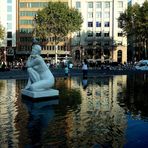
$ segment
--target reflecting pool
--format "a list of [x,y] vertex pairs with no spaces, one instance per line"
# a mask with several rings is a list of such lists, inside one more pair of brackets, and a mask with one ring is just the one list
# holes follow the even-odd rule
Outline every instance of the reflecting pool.
[[0,80],[0,147],[3,148],[11,147],[18,148],[32,148],[36,147],[49,148],[57,148],[61,147],[66,148],[120,148],[126,147],[133,148],[139,147],[146,148],[148,147],[148,75],[143,75],[125,75],[111,76],[93,77],[85,79],[74,77],[65,79],[60,77],[56,79],[55,88],[59,90],[60,94],[59,98],[51,98],[47,100],[31,101],[26,97],[21,97],[21,89],[24,88],[27,82],[26,80]]

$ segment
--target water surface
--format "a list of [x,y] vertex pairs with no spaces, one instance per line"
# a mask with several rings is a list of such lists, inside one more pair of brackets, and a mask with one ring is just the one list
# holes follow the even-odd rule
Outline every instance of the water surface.
[[86,79],[75,77],[66,79],[62,78],[56,78],[55,88],[60,91],[60,96],[57,98],[34,102],[21,96],[21,89],[24,88],[26,84],[26,80],[0,80],[0,147],[4,148],[7,147],[12,147],[16,148],[25,147],[29,148],[36,147],[47,147],[80,148],[100,148],[104,147],[109,148],[111,147],[116,148],[130,147],[137,148],[141,147],[144,148],[148,147],[148,75],[133,75],[125,76],[127,75],[110,76],[94,77]]

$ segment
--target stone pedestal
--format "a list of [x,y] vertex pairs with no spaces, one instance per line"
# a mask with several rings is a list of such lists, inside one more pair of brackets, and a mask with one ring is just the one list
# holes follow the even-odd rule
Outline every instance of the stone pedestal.
[[22,95],[27,96],[31,98],[48,98],[46,97],[50,98],[48,97],[54,97],[59,96],[59,91],[54,89],[51,89],[43,91],[37,91],[39,92],[35,91],[32,91],[24,89],[22,91]]

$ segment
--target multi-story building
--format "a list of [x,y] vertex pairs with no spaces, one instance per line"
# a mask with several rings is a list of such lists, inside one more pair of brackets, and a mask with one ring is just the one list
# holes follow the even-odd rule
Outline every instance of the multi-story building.
[[1,41],[0,45],[1,51],[1,55],[3,55],[1,59],[2,61],[6,61],[6,57],[7,57],[7,61],[12,61],[14,57],[14,53],[16,46],[16,0],[0,0],[0,23],[5,29],[5,37],[3,41]]
[[[103,62],[106,60],[110,60],[115,62],[119,62],[123,63],[127,61],[127,43],[126,37],[122,35],[122,30],[118,27],[118,23],[117,19],[122,12],[127,8],[127,1],[121,0],[120,1],[116,0],[98,0],[94,1],[86,0],[59,0],[65,3],[70,7],[74,7],[79,10],[82,14],[84,22],[83,21],[82,27],[80,32],[77,32],[72,35],[71,47],[68,40],[65,41],[58,44],[57,49],[58,58],[64,58],[67,54],[71,54],[73,61],[80,62],[85,58],[95,60],[99,60]],[[3,42],[2,46],[8,49],[13,49],[16,45],[16,57],[25,56],[27,57],[30,54],[33,36],[33,32],[35,27],[35,21],[34,19],[37,11],[47,5],[48,1],[59,1],[57,0],[12,0],[4,1],[0,0],[1,6],[4,9],[0,9],[1,13],[0,14],[0,18],[1,22],[7,31],[6,37],[7,36]],[[46,45],[42,45],[42,55],[50,60],[51,59],[55,59],[55,47],[52,36]],[[7,50],[8,57],[11,54],[11,50]]]
[[[28,56],[28,54],[30,54],[33,38],[33,32],[35,27],[35,21],[34,19],[38,10],[41,9],[48,4],[49,1],[59,1],[57,0],[17,0],[17,47],[16,54],[22,56]],[[54,59],[55,53],[54,41],[52,37],[50,39],[49,37],[49,42],[44,45],[43,43],[42,48],[42,56],[45,57],[49,60]],[[65,42],[61,42],[63,43],[59,43],[57,47],[57,53],[59,58],[62,57],[63,57],[66,55],[66,51],[68,50],[65,46]],[[61,2],[63,2],[67,4],[68,6],[68,0],[61,0]]]
[[82,14],[84,22],[83,23],[81,31],[74,34],[73,37],[72,43],[72,47],[73,59],[74,57],[76,62],[84,58],[95,60],[93,59],[97,59],[101,61],[110,60],[114,62],[118,62],[122,63],[127,62],[127,40],[125,36],[123,36],[122,31],[118,26],[118,22],[117,20],[120,14],[124,12],[124,11],[127,7],[127,1],[125,0],[98,0],[94,1],[90,0],[72,0],[72,7],[74,7],[79,10]]

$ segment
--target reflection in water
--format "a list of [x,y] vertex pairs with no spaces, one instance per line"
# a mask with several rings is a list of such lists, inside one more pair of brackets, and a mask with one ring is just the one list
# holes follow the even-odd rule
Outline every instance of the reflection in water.
[[[122,92],[122,88],[126,86],[126,76],[122,76],[120,77],[106,77],[99,79],[89,79],[88,82],[89,86],[85,89],[82,87],[78,85],[74,85],[73,87],[77,88],[79,87],[81,91],[82,96],[83,96],[81,105],[80,106],[76,111],[68,114],[67,124],[68,124],[67,134],[69,147],[73,147],[74,144],[75,146],[76,147],[83,147],[87,145],[88,147],[100,145],[105,146],[111,147],[116,145],[118,147],[122,146],[125,142],[125,135],[124,135],[126,127],[126,118],[124,114],[124,110],[118,105],[117,98],[118,93]],[[121,84],[123,85],[118,85]]]
[[0,146],[3,147],[58,147],[83,147],[87,148],[92,147],[134,147],[138,146],[144,147],[148,147],[148,141],[146,138],[148,135],[148,124],[147,120],[148,110],[148,93],[147,89],[148,79],[148,75],[135,75],[129,76],[123,75],[121,76],[109,76],[97,78],[87,78],[87,87],[84,87],[85,80],[77,77],[64,79],[65,78],[56,78],[55,88],[60,90],[60,94],[59,99],[40,102],[33,102],[22,99],[21,100],[20,91],[25,86],[27,82],[23,80],[0,80],[0,120]]
[[17,115],[18,109],[17,111],[16,100],[16,90],[15,92],[16,85],[16,81],[14,80],[1,80],[0,83],[0,147],[7,147],[7,146],[11,147],[15,147],[18,139],[19,131],[18,131],[16,126],[15,125],[15,119]]
[[148,99],[147,101],[148,95],[148,75],[144,74],[146,75],[135,75],[132,77],[128,77],[127,82],[127,88],[125,93],[124,100],[123,100],[126,106],[127,110],[131,110],[130,111],[133,117],[135,115],[136,117],[140,113],[143,118],[147,116],[148,114]]
[[83,89],[86,89],[88,84],[88,82],[87,78],[83,78],[82,81]]
[[52,100],[36,102],[34,102],[27,100],[23,100],[23,102],[27,107],[27,108],[29,115],[30,119],[29,117],[28,127],[29,137],[31,141],[31,144],[29,145],[38,146],[42,146],[42,137],[45,130],[46,132],[48,125],[48,124],[53,118],[55,114],[54,111],[54,106],[56,106],[59,102],[59,100],[57,99],[52,99]]

